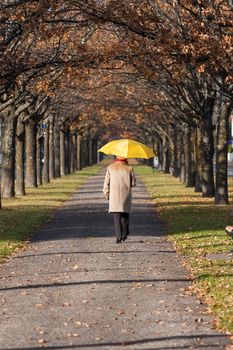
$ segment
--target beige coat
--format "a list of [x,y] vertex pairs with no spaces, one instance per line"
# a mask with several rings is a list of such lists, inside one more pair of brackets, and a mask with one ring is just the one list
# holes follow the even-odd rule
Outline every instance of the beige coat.
[[132,200],[131,187],[136,186],[136,179],[132,167],[127,164],[123,162],[116,162],[108,166],[104,182],[103,192],[106,199],[109,199],[109,212],[123,212],[130,213],[132,210],[131,205],[132,207]]

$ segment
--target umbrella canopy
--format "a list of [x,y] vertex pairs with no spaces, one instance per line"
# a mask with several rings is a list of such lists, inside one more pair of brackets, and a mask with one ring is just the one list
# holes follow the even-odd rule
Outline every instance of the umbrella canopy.
[[98,152],[102,152],[109,155],[114,155],[123,157],[128,158],[143,158],[148,159],[155,156],[155,154],[152,149],[145,145],[137,141],[136,141],[129,139],[118,139],[120,140],[115,140],[108,143],[98,150]]

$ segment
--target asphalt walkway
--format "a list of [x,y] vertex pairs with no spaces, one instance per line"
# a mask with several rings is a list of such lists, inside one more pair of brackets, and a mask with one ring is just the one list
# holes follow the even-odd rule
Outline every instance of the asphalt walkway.
[[113,218],[107,212],[107,203],[102,196],[103,174],[90,178],[78,191],[71,200],[66,203],[33,239],[28,245],[26,250],[13,257],[0,268],[0,349],[29,349],[34,350],[43,348],[52,349],[145,349],[149,350],[196,349],[223,349],[230,339],[213,329],[211,316],[206,312],[206,307],[196,298],[186,294],[185,289],[191,284],[187,271],[181,266],[181,260],[170,243],[165,240],[163,226],[154,213],[154,205],[148,197],[147,191],[140,182],[133,192],[134,202],[134,212],[131,217],[131,235],[127,241],[121,244],[116,244],[113,232]]

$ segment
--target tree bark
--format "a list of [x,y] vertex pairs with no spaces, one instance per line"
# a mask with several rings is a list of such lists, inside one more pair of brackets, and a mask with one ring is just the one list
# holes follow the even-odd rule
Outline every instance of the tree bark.
[[180,153],[181,155],[181,146],[180,141],[181,143],[180,138],[180,132],[178,129],[176,142],[177,146],[177,177],[180,178],[181,168],[180,161],[181,157]]
[[185,129],[186,129],[184,135],[184,148],[185,168],[185,181],[186,187],[194,187],[195,183],[194,166],[193,167],[192,143],[193,139],[191,129],[190,131],[190,126],[187,125]]
[[49,123],[49,176],[50,180],[54,179],[55,178],[54,161],[54,123],[52,119]]
[[66,130],[65,135],[65,172],[66,174],[70,174],[70,166],[71,156],[70,151],[71,153],[70,135],[70,130]]
[[195,192],[202,192],[202,163],[201,144],[201,132],[199,128],[196,128],[194,136],[194,150],[195,168]]
[[163,158],[163,153],[162,138],[159,137],[157,141],[157,149],[158,155],[159,169],[162,170]]
[[1,184],[2,174],[2,120],[3,122],[1,115],[0,116],[0,210],[2,207],[2,203],[1,192],[2,182]]
[[184,142],[182,134],[180,137],[180,151],[179,155],[180,171],[180,181],[185,182],[186,176],[185,158],[184,151]]
[[97,163],[98,165],[101,161],[101,154],[100,153],[102,152],[98,152],[98,151],[100,148],[100,141],[98,138],[97,142]]
[[231,108],[230,102],[224,101],[223,97],[222,100],[218,102],[217,111],[217,122],[216,129],[217,127],[216,140],[216,179],[215,200],[215,204],[229,204],[228,195],[228,176],[227,172],[228,166],[228,158],[227,160],[228,152],[228,146],[229,124],[229,117],[231,112]]
[[162,171],[165,173],[170,173],[170,155],[169,144],[165,135],[162,139],[162,157],[163,162],[162,163]]
[[77,135],[77,170],[81,170],[81,141],[82,143],[81,139],[81,135]]
[[36,165],[36,132],[35,123],[33,120],[29,119],[26,124],[25,127],[25,141],[26,145],[25,149],[26,157],[26,167],[25,165],[26,170],[25,183],[26,187],[37,187]]
[[50,182],[49,165],[49,141],[50,131],[49,133],[50,125],[47,121],[44,133],[44,144],[43,142],[44,156],[43,173],[43,181],[44,183],[48,183]]
[[92,165],[93,163],[93,141],[91,138],[88,143],[89,153],[88,165]]
[[160,144],[160,151],[161,167],[161,171],[164,172],[165,170],[166,159],[165,152],[165,145],[164,138],[163,136]]
[[54,132],[54,172],[55,177],[59,177],[61,176],[61,172],[60,155],[60,127],[58,123],[55,123]]
[[40,136],[37,130],[36,144],[37,152],[36,150],[36,155],[37,173],[37,186],[42,185],[42,143],[43,139],[41,135]]
[[207,116],[201,120],[201,138],[202,160],[202,196],[205,197],[214,197],[215,192],[214,185],[213,162],[214,148],[213,131],[212,118],[212,114]]
[[73,137],[73,150],[74,148],[73,152],[74,152],[73,157],[74,161],[73,159],[74,163],[74,171],[77,171],[77,134],[78,133],[74,132]]
[[15,144],[15,153],[16,163],[15,161],[16,170],[15,189],[16,195],[21,196],[25,195],[25,183],[24,164],[25,144],[25,126],[22,122],[20,118],[18,118],[17,121],[16,131]]
[[65,176],[65,132],[63,126],[60,130],[60,170],[61,176]]
[[170,173],[170,150],[168,146],[168,144],[165,150],[165,161],[166,159],[165,166],[165,170],[164,172],[168,174]]
[[14,177],[15,155],[15,129],[16,125],[15,120],[14,110],[10,107],[6,115],[4,115],[2,131],[3,132],[2,137],[2,187],[1,189],[3,198],[12,198],[15,196]]
[[177,138],[177,132],[175,129],[173,133],[173,138],[171,148],[170,146],[171,152],[171,174],[175,177],[177,177],[179,173],[178,170],[178,161]]
[[70,132],[70,141],[69,139],[70,147],[70,173],[74,173],[74,143],[73,134],[74,133]]
[[96,137],[93,141],[93,164],[96,164],[97,162],[97,141]]
[[82,168],[87,166],[88,164],[89,155],[88,152],[88,142],[85,138],[82,143]]

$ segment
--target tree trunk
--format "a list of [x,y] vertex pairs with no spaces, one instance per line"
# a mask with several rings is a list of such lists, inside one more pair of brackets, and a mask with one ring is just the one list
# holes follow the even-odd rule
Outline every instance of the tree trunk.
[[13,108],[9,108],[8,115],[4,116],[3,122],[2,135],[2,187],[1,189],[3,198],[12,198],[15,196],[14,177],[15,155],[15,118]]
[[74,134],[70,133],[70,172],[73,173],[74,173],[74,142],[73,135]]
[[170,173],[170,152],[168,142],[165,136],[163,137],[162,146],[162,161],[163,159],[162,166],[162,171],[165,173]]
[[98,165],[101,161],[101,154],[100,153],[102,152],[98,152],[98,151],[100,148],[100,141],[98,138],[97,142],[97,163]]
[[43,139],[41,135],[37,134],[39,133],[37,131],[36,143],[36,147],[37,149],[36,153],[37,175],[37,186],[42,185],[42,143]]
[[176,134],[177,136],[176,140],[177,154],[177,177],[181,178],[180,177],[181,171],[181,166],[180,162],[181,158],[181,148],[179,130]]
[[229,117],[231,112],[230,103],[224,101],[220,101],[219,106],[217,106],[217,123],[216,128],[217,126],[216,143],[216,181],[215,200],[215,204],[229,204],[228,197],[228,176],[227,172],[228,166],[228,158],[227,160],[228,152],[228,146],[229,124]]
[[162,144],[162,139],[159,137],[157,141],[157,153],[159,166],[158,167],[161,171],[162,169],[163,159]]
[[60,131],[60,170],[61,176],[65,176],[65,132],[63,128],[61,128]]
[[162,138],[160,145],[160,151],[161,167],[161,171],[163,171],[164,173],[165,169],[166,160],[165,153],[165,145],[164,138]]
[[84,167],[88,166],[89,164],[89,153],[88,144],[88,140],[85,140],[84,142],[84,146],[83,144],[84,148],[83,153],[84,163]]
[[193,162],[192,147],[192,143],[193,139],[191,131],[189,126],[186,126],[186,129],[184,135],[184,144],[185,172],[185,181],[186,187],[194,187],[195,183],[194,169]]
[[70,174],[70,159],[71,161],[70,153],[71,149],[70,140],[70,130],[67,130],[65,134],[65,172],[66,174]]
[[86,144],[86,140],[84,139],[82,139],[81,146],[81,168],[84,168],[86,165],[86,151],[85,153],[86,149],[85,144]]
[[60,165],[61,167],[60,160],[60,127],[58,123],[55,123],[54,132],[54,173],[55,177],[59,177],[61,176],[61,172]]
[[77,170],[81,170],[81,135],[77,135]]
[[93,164],[96,164],[97,162],[97,141],[96,137],[93,141]]
[[177,134],[176,130],[174,130],[173,135],[173,143],[170,148],[171,150],[171,174],[175,177],[179,176],[178,175],[178,158],[177,141]]
[[73,149],[74,147],[73,153],[74,151],[73,157],[74,161],[73,159],[74,163],[74,171],[77,171],[77,134],[76,131],[73,135]]
[[25,127],[25,141],[26,145],[25,149],[26,157],[26,170],[25,183],[26,187],[37,187],[36,165],[36,132],[35,123],[33,120],[29,119],[26,124]]
[[50,180],[54,179],[55,178],[54,161],[54,125],[53,121],[50,121],[49,126],[49,176]]
[[91,139],[88,143],[89,150],[89,154],[88,165],[92,165],[93,163],[93,140]]
[[165,150],[165,161],[166,159],[165,166],[165,170],[164,172],[168,174],[170,173],[170,150],[168,146],[168,143]]
[[25,187],[24,166],[24,162],[25,142],[25,126],[22,122],[20,118],[18,118],[17,123],[16,129],[15,146],[15,151],[16,165],[15,163],[16,168],[16,172],[15,189],[16,195],[21,196],[25,195]]
[[195,192],[202,192],[202,163],[201,144],[201,133],[199,128],[196,128],[194,136],[194,150],[195,168]]
[[185,158],[184,151],[184,143],[183,136],[180,136],[180,155],[179,153],[180,159],[179,158],[180,168],[180,181],[185,182],[186,176]]
[[49,122],[47,122],[44,133],[44,157],[43,174],[43,181],[44,183],[48,183],[50,182],[49,165],[49,139],[50,133],[49,131],[50,127]]
[[214,186],[213,162],[214,148],[213,133],[212,118],[212,114],[207,116],[201,120],[201,138],[202,160],[202,196],[205,197],[213,197],[215,193]]
[[0,114],[0,210],[2,207],[2,202],[1,193],[1,189],[2,185],[1,187],[2,171],[2,118]]

